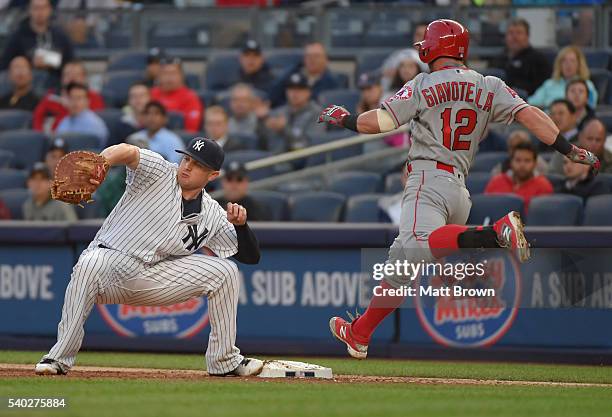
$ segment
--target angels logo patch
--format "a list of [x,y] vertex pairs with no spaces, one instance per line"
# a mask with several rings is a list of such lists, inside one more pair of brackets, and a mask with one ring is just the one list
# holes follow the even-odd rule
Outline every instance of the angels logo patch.
[[401,89],[393,96],[389,99],[389,101],[402,100],[407,100],[411,98],[413,94],[413,90],[412,89],[409,85],[406,85]]

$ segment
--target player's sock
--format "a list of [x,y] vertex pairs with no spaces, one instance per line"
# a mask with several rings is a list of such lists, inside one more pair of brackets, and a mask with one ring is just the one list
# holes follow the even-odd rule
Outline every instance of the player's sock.
[[433,231],[430,235],[428,241],[432,253],[435,258],[440,258],[451,254],[460,248],[498,248],[497,235],[492,226],[480,226],[472,227],[450,224],[441,227]]
[[[378,296],[374,295],[372,298],[368,307],[364,314],[359,317],[351,326],[354,340],[358,343],[368,345],[371,336],[378,325],[390,314],[398,307],[402,304],[405,298],[404,296]],[[383,280],[380,285],[384,289],[394,288]]]

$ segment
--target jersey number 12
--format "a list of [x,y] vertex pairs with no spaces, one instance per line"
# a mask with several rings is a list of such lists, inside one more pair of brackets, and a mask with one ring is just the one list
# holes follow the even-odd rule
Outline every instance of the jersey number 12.
[[451,116],[452,108],[446,108],[441,114],[442,123],[443,145],[450,150],[469,150],[471,145],[471,140],[461,140],[461,135],[470,135],[475,129],[477,121],[477,114],[475,110],[471,109],[459,109],[456,114],[454,122],[456,126],[454,130],[451,126]]

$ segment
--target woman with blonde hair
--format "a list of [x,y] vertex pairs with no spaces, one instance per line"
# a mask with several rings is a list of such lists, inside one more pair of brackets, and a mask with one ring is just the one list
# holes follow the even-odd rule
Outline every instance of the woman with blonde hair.
[[587,65],[585,57],[579,47],[573,46],[567,46],[560,51],[555,59],[552,77],[545,81],[528,100],[529,104],[543,108],[547,108],[554,100],[561,99],[565,97],[566,86],[569,81],[576,78],[584,79],[588,85],[589,93],[589,104],[592,108],[596,107],[598,97],[598,93],[590,79],[590,72]]

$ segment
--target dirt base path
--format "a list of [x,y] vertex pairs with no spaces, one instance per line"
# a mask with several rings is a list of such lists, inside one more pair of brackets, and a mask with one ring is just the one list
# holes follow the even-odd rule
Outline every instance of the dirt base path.
[[[208,379],[218,381],[231,381],[265,382],[271,380],[257,377],[234,377],[222,378],[210,377],[205,371],[193,370],[152,369],[148,368],[117,368],[111,367],[77,366],[73,368],[67,376],[40,376],[34,375],[34,365],[8,364],[0,364],[0,378],[17,377],[62,378],[97,379],[109,378],[126,379],[176,379],[193,380]],[[560,382],[538,381],[496,380],[451,378],[408,377],[348,375],[335,375],[332,380],[317,379],[283,378],[283,382],[289,381],[313,383],[394,383],[430,385],[509,385],[532,386],[583,387],[606,387],[612,389],[612,384]]]

